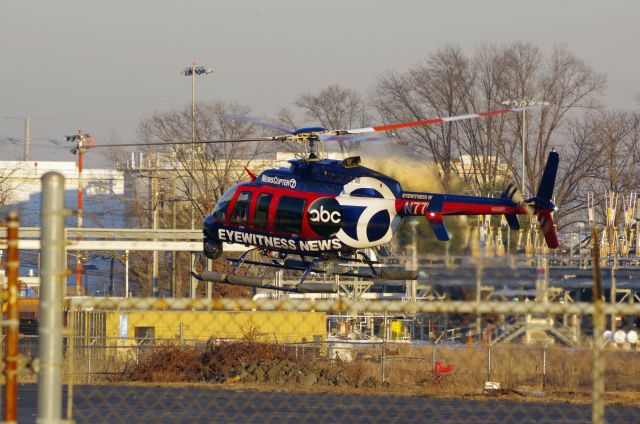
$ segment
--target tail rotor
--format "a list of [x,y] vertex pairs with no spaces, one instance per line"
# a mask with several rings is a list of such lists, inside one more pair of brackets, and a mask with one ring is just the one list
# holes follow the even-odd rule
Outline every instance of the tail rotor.
[[[546,243],[549,248],[557,248],[559,245],[552,214],[556,209],[555,205],[551,201],[553,194],[559,162],[559,154],[553,150],[549,155],[540,182],[536,196],[525,200],[515,184],[511,183],[503,190],[502,198],[508,198],[520,208],[529,216],[536,215],[541,230],[545,238]],[[512,230],[516,230],[520,228],[516,215],[506,215],[507,221]]]

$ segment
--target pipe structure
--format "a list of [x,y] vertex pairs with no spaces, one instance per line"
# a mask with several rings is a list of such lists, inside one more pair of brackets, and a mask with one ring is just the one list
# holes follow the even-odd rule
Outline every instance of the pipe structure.
[[15,422],[17,419],[17,377],[19,330],[18,289],[19,260],[18,239],[18,234],[19,220],[17,211],[8,213],[7,228],[7,269],[8,279],[7,322],[5,353],[5,409],[4,420],[8,422]]
[[592,357],[593,361],[592,378],[592,423],[597,424],[604,423],[604,392],[605,388],[604,375],[605,371],[604,356],[604,340],[605,318],[603,308],[600,267],[600,244],[598,238],[599,227],[595,226],[592,230],[593,249],[592,253],[593,259],[593,304],[594,308],[593,315],[593,344]]
[[41,276],[39,310],[40,315],[39,334],[38,404],[37,413],[37,423],[55,423],[62,422],[61,414],[62,408],[63,326],[63,285],[66,272],[64,267],[65,249],[64,219],[65,215],[64,202],[64,177],[58,172],[49,172],[42,177],[41,242]]

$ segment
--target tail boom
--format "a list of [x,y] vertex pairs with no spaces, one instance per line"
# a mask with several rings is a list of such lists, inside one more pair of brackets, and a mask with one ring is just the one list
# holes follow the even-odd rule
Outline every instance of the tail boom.
[[549,249],[558,247],[558,243],[552,216],[556,206],[546,199],[534,198],[530,199],[524,204],[517,204],[508,198],[494,198],[427,193],[405,192],[401,198],[396,200],[396,211],[401,217],[416,216],[423,216],[427,219],[438,239],[442,241],[449,240],[449,233],[443,220],[443,216],[450,215],[505,215],[510,228],[515,231],[520,228],[516,215],[528,215],[532,213],[538,216],[538,220]]

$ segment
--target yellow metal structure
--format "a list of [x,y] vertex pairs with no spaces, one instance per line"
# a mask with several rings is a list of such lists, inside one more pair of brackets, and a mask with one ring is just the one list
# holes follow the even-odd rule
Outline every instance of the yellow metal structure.
[[74,335],[78,337],[103,338],[114,340],[140,338],[208,341],[210,339],[239,339],[249,335],[256,337],[261,341],[288,343],[322,341],[326,340],[326,314],[318,312],[288,312],[280,311],[266,312],[184,311],[75,311],[69,313],[67,325],[73,328]]

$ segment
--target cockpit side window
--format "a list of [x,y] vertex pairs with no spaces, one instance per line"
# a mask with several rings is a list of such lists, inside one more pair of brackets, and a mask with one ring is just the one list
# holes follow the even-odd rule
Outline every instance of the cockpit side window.
[[246,225],[248,220],[249,210],[251,199],[251,192],[246,191],[242,191],[238,196],[234,206],[233,211],[231,215],[231,223],[242,225]]
[[219,222],[223,222],[225,220],[226,212],[235,192],[237,186],[233,186],[222,195],[218,201],[212,213],[215,221]]
[[256,205],[253,221],[254,226],[258,228],[266,228],[268,223],[268,214],[269,208],[273,195],[268,193],[263,193],[259,195]]

